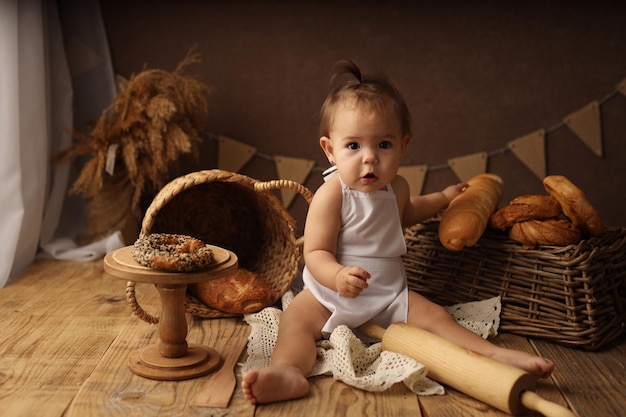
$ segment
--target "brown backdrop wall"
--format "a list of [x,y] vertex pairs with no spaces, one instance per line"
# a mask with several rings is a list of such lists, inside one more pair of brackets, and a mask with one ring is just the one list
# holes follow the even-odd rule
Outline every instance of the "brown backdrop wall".
[[[498,2],[388,2],[384,5],[366,1],[306,2],[206,1],[102,1],[115,72],[127,77],[147,67],[173,70],[194,44],[203,57],[203,63],[189,70],[213,86],[208,130],[255,146],[260,153],[313,159],[321,167],[327,164],[317,141],[318,111],[326,92],[329,73],[335,61],[350,56],[363,67],[387,71],[405,96],[413,116],[414,136],[404,163],[430,165],[423,192],[435,191],[458,181],[446,164],[448,159],[483,151],[492,152],[506,147],[507,142],[541,128],[557,127],[546,135],[547,173],[566,175],[585,192],[609,225],[626,225],[626,97],[618,93],[601,105],[604,157],[595,156],[569,129],[558,124],[568,114],[615,91],[617,83],[626,77],[626,4],[601,1],[596,3]],[[500,175],[506,183],[503,204],[517,195],[544,192],[541,182],[509,151],[489,156],[488,171]],[[277,177],[273,160],[256,156],[241,172],[261,180]],[[216,167],[217,144],[212,140],[204,141],[200,161],[186,166],[186,171]],[[301,226],[304,220],[306,204],[298,199],[290,209]],[[320,174],[314,172],[305,184],[314,191],[321,183]]]

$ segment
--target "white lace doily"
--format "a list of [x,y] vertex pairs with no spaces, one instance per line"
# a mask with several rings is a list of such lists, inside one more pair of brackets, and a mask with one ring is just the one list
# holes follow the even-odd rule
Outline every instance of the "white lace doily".
[[[369,391],[382,391],[399,382],[403,382],[410,390],[419,395],[439,395],[444,393],[443,387],[438,383],[426,377],[426,367],[412,358],[394,352],[382,351],[380,342],[367,346],[346,326],[339,326],[331,333],[329,340],[322,340],[317,343],[317,360],[309,376],[329,375],[353,387]],[[273,307],[269,307],[257,313],[245,315],[244,319],[251,327],[248,345],[248,358],[241,368],[241,374],[247,370],[269,366],[272,352],[277,338],[279,320],[282,310]],[[460,324],[485,338],[497,334],[501,306],[499,296],[488,300],[459,304],[446,308]],[[285,308],[293,298],[293,292],[287,292],[282,299],[282,304]]]

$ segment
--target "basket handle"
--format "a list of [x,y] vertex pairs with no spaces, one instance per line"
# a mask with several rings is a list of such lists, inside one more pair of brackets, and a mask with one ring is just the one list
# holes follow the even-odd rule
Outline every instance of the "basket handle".
[[126,290],[126,298],[129,305],[133,313],[143,320],[150,324],[159,324],[159,316],[154,316],[146,312],[139,304],[136,298],[135,291],[135,282],[128,280]]
[[[299,193],[306,201],[309,205],[313,197],[313,193],[306,187],[294,181],[281,179],[279,180],[272,180],[264,182],[258,182],[254,184],[255,190],[260,191],[264,191],[276,189],[288,189]],[[305,238],[301,236],[296,239],[296,243],[298,246],[302,246]]]
[[313,197],[313,193],[307,188],[301,184],[294,181],[281,179],[279,180],[272,180],[264,182],[258,182],[254,184],[255,190],[262,191],[277,189],[289,189],[298,193],[302,195],[305,199],[309,205]]

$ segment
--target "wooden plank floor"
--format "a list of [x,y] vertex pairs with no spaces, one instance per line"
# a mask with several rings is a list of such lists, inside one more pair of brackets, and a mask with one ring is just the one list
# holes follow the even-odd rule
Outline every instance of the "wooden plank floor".
[[[228,409],[195,407],[194,400],[206,377],[176,382],[153,381],[133,375],[125,366],[129,352],[158,341],[157,328],[132,315],[125,301],[125,282],[104,274],[102,262],[81,263],[40,260],[27,269],[21,276],[0,291],[0,322],[2,330],[0,341],[0,416],[77,417],[102,416],[238,416],[275,417],[301,415],[314,416],[427,416],[431,417],[480,415],[499,416],[507,415],[451,389],[444,396],[418,397],[399,384],[382,393],[371,393],[354,389],[329,377],[311,378],[311,393],[303,399],[255,407],[245,402],[238,384]],[[504,333],[493,340],[498,344],[537,353],[552,358],[558,367],[552,378],[539,382],[537,392],[546,399],[568,406],[580,417],[626,416],[626,337],[597,352],[587,352]],[[227,351],[231,336],[250,330],[241,319],[202,320],[190,317],[188,342],[208,345],[220,352]],[[150,285],[137,285],[137,299],[146,310],[155,313],[159,310],[158,294]]]

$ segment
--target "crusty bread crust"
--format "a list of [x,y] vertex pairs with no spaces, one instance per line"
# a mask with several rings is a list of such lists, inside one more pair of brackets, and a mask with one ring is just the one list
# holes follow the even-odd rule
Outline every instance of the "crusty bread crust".
[[593,236],[600,234],[605,229],[602,220],[598,212],[589,201],[584,193],[569,180],[565,177],[560,175],[552,175],[544,178],[543,183],[546,190],[551,196],[557,200],[561,207],[564,214],[579,228]]
[[505,230],[510,227],[515,223],[533,219],[545,219],[559,216],[562,211],[560,206],[556,199],[546,195],[525,195],[512,199],[509,204],[496,211],[491,217],[489,223],[491,227],[502,230]]
[[529,220],[512,224],[508,237],[520,243],[525,247],[533,247],[537,245],[549,245],[564,246],[576,243],[580,241],[582,237],[582,233],[579,228],[569,221],[564,219],[547,219],[543,220]]
[[482,235],[485,230],[491,215],[495,210],[501,198],[503,189],[503,181],[499,176],[489,173],[485,173],[472,178],[468,182],[468,188],[451,201],[448,207],[444,212],[439,227],[439,237],[442,245],[448,249],[458,251],[467,246],[473,246]]
[[209,306],[227,313],[238,314],[247,314],[257,312],[266,307],[271,303],[271,293],[270,288],[266,281],[258,274],[240,267],[236,272],[228,276],[190,285],[189,289],[192,294]]

